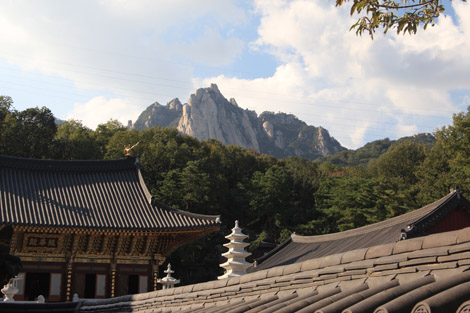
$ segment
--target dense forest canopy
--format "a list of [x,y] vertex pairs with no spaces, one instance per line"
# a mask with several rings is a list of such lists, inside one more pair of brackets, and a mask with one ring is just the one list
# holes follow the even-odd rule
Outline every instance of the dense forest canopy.
[[454,115],[454,123],[435,132],[436,142],[423,144],[412,140],[403,140],[392,144],[386,140],[370,144],[362,153],[345,152],[318,162],[294,157],[279,159],[235,146],[225,146],[214,140],[201,141],[178,133],[175,129],[153,127],[142,131],[128,130],[118,121],[111,120],[92,130],[82,125],[80,121],[72,120],[56,125],[52,112],[46,108],[32,108],[22,111],[14,110],[12,98],[0,95],[0,154],[22,157],[52,159],[112,159],[124,157],[124,145],[139,143],[131,152],[139,157],[144,179],[151,193],[156,199],[173,207],[197,213],[221,215],[224,226],[222,230],[174,252],[169,259],[183,283],[187,284],[216,278],[223,270],[218,266],[226,235],[237,218],[250,241],[252,250],[263,240],[279,243],[288,238],[292,232],[303,235],[313,235],[340,231],[362,226],[401,214],[425,205],[447,194],[451,188],[460,187],[464,195],[469,196],[470,177],[470,112],[464,112]]

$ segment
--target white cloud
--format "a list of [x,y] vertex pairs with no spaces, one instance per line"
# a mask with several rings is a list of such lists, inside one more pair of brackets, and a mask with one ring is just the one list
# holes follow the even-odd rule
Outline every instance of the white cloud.
[[[244,44],[234,36],[227,39],[218,34],[218,29],[242,23],[246,20],[246,13],[232,0],[211,1],[207,0],[196,1],[188,0],[162,1],[144,0],[135,1],[127,0],[100,0],[66,1],[48,0],[28,1],[1,1],[0,35],[3,49],[0,49],[0,58],[17,65],[27,71],[38,71],[70,80],[83,92],[94,90],[131,102],[137,110],[133,116],[151,103],[157,100],[163,103],[175,97],[187,98],[195,88],[192,84],[192,70],[185,58],[189,54],[180,52],[173,43],[179,40],[186,40],[185,30],[197,28],[202,21],[210,21],[215,30],[200,34],[191,44],[190,55],[192,59],[203,60],[205,64],[213,66],[229,63],[240,54]],[[214,50],[212,59],[205,45],[216,41],[218,49]],[[172,38],[165,38],[169,31]]]
[[244,42],[237,38],[231,38],[225,39],[217,30],[207,28],[206,29],[203,35],[188,43],[186,42],[181,42],[175,45],[175,49],[180,54],[193,61],[210,66],[224,66],[232,63],[241,54],[244,47]]
[[399,89],[391,87],[386,90],[387,96],[391,101],[395,109],[399,110],[401,113],[410,114],[414,114],[426,116],[435,116],[445,112],[450,115],[458,109],[452,102],[448,94],[431,88],[425,88],[403,87]]
[[205,85],[215,81],[228,97],[235,97],[239,105],[261,112],[265,110],[291,112],[313,125],[326,127],[343,144],[352,148],[362,145],[373,135],[376,139],[388,136],[395,138],[421,131],[429,131],[440,125],[443,115],[450,120],[452,113],[463,109],[461,104],[452,102],[450,92],[455,89],[467,90],[470,95],[470,21],[470,6],[462,2],[453,2],[460,24],[455,24],[450,17],[440,19],[436,26],[425,31],[420,30],[416,36],[389,34],[385,37],[377,33],[373,42],[368,36],[358,37],[348,30],[355,20],[349,16],[349,8],[335,8],[333,3],[320,0],[274,1],[256,0],[257,11],[262,15],[258,31],[259,37],[254,43],[256,49],[273,54],[283,63],[270,78],[246,80],[221,76],[203,79]]
[[[249,43],[243,42],[234,28],[244,25],[251,16],[237,1],[184,0],[166,1],[140,0],[26,1],[1,2],[0,35],[4,49],[0,49],[0,57],[29,70],[36,70],[70,79],[81,90],[106,90],[107,96],[80,102],[71,114],[91,127],[114,116],[111,112],[122,112],[123,121],[137,116],[144,107],[157,100],[162,104],[176,96],[184,102],[195,89],[215,82],[227,98],[234,97],[240,106],[261,112],[266,110],[292,113],[312,125],[324,127],[346,147],[358,147],[371,138],[396,137],[411,131],[428,131],[451,119],[451,113],[465,108],[464,94],[470,92],[470,5],[461,1],[451,2],[457,16],[439,19],[437,25],[414,36],[389,34],[385,37],[377,33],[373,42],[368,36],[358,37],[348,29],[354,22],[347,7],[334,7],[335,2],[320,0],[259,0],[254,2],[255,11],[259,16],[258,37]],[[269,78],[244,79],[219,75],[215,77],[194,77],[190,61],[207,66],[225,66],[240,58],[247,47],[275,57],[280,64]],[[458,104],[451,94],[455,89],[462,95]],[[91,115],[84,110],[101,107]]]
[[410,136],[411,134],[415,134],[418,133],[418,129],[416,125],[410,125],[402,124],[398,123],[394,128],[395,128],[395,132],[397,136],[397,137],[401,137]]
[[111,119],[119,120],[123,125],[127,125],[128,119],[132,118],[139,109],[128,100],[124,100],[119,98],[111,99],[107,99],[103,97],[95,97],[85,103],[76,103],[72,111],[68,113],[66,119],[74,119],[83,121],[86,126],[92,129],[96,128],[98,124],[102,124]]

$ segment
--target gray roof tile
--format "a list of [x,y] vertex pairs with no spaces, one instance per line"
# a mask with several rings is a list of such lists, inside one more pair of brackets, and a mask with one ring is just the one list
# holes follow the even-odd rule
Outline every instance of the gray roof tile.
[[461,252],[463,253],[450,254],[452,255],[444,256],[439,256],[437,260],[439,262],[457,261],[461,259],[468,259],[470,256],[470,252]]
[[437,261],[437,257],[435,256],[431,257],[429,257],[410,259],[412,260],[401,262],[399,262],[399,266],[401,267],[405,267],[409,266],[425,264],[434,263]]
[[362,284],[364,284],[367,278],[362,275],[362,277],[357,279],[345,281],[341,281],[338,285],[342,290],[346,290],[354,288],[359,285]]
[[294,312],[299,310],[313,303],[320,301],[333,295],[341,292],[341,288],[335,288],[321,293],[318,294],[318,295],[307,298],[303,298],[299,297],[300,298],[293,299],[292,303],[289,304],[282,308],[277,311],[279,313],[285,313]]
[[4,201],[0,201],[0,219],[3,224],[24,225],[36,225],[71,228],[87,228],[135,230],[191,229],[206,228],[220,225],[218,217],[193,214],[185,211],[173,209],[153,200],[144,183],[135,158],[131,157],[119,160],[93,161],[71,161],[37,160],[0,156],[0,192]]
[[331,255],[320,258],[320,266],[322,267],[326,267],[330,266],[337,265],[341,264],[342,254],[333,254],[335,255]]
[[340,273],[345,271],[344,266],[343,266],[337,265],[339,266],[329,266],[322,269],[318,271],[318,275],[321,276],[319,275],[335,274]]
[[433,282],[434,278],[429,276],[421,279],[416,280],[411,283],[396,286],[383,291],[373,295],[347,308],[343,311],[344,313],[361,312],[371,312],[377,307],[399,296],[416,289],[422,286]]
[[378,287],[374,288],[369,288],[365,290],[354,293],[347,297],[344,297],[328,305],[321,308],[315,312],[322,313],[334,313],[339,312],[377,293],[390,288],[394,287],[399,283],[396,281],[391,281]]
[[424,239],[422,248],[424,249],[438,247],[448,245],[453,245],[458,243],[457,240],[459,233],[455,232],[448,232],[444,234],[446,235],[437,236],[433,235],[429,236],[426,236]]
[[283,267],[274,267],[276,268],[271,268],[268,270],[267,277],[274,277],[282,275],[283,271],[284,271]]
[[359,275],[363,275],[367,273],[367,270],[365,269],[359,269],[357,270],[346,271],[339,273],[338,272],[338,277],[345,276]]
[[359,249],[345,252],[342,256],[341,260],[341,264],[354,262],[357,261],[364,260],[367,252],[369,248],[362,248],[364,249]]
[[317,259],[313,259],[302,262],[301,270],[304,271],[312,270],[317,269],[319,269],[321,266],[321,260]]
[[332,283],[322,284],[324,285],[319,285],[316,290],[320,293],[318,294],[328,292],[331,290],[338,288],[339,284],[339,282],[330,282]]
[[[256,271],[277,266],[314,259],[323,260],[322,257],[341,254],[345,258],[339,262],[346,263],[351,262],[364,258],[371,258],[413,251],[445,245],[457,244],[458,240],[453,233],[445,237],[439,237],[440,242],[420,236],[425,235],[428,228],[434,224],[453,210],[470,207],[468,201],[457,191],[452,191],[446,196],[422,208],[384,221],[359,228],[331,234],[314,236],[300,236],[293,234],[290,239],[285,242],[271,252],[257,260],[257,267],[249,270]],[[315,261],[307,265],[313,270],[318,265]],[[404,234],[408,239],[396,243]],[[465,241],[464,234],[460,234],[461,240]],[[466,222],[470,225],[470,214]],[[328,266],[321,262],[320,267]]]
[[396,275],[395,279],[396,279],[402,284],[408,283],[421,278],[428,276],[430,273],[429,269],[424,271],[419,272],[400,273]]
[[433,264],[429,264],[418,266],[417,267],[418,271],[434,270],[443,269],[450,269],[455,268],[459,266],[457,262],[447,262],[443,263]]
[[470,312],[470,300],[466,301],[460,305],[456,312],[457,313],[466,313]]
[[388,270],[377,272],[373,272],[369,275],[372,277],[374,276],[391,275],[395,275],[403,273],[414,273],[417,271],[416,267],[403,267],[405,268],[401,268],[392,270]]
[[[299,262],[299,267],[284,266],[272,271],[259,272],[257,280],[251,274],[245,279],[232,280],[234,285],[226,287],[217,287],[218,282],[200,284],[199,288],[193,287],[193,291],[186,295],[183,287],[177,288],[171,295],[161,290],[152,294],[158,301],[153,301],[163,308],[171,308],[177,311],[191,303],[204,303],[205,307],[199,312],[223,312],[233,309],[235,299],[244,299],[238,305],[243,306],[249,301],[276,295],[279,299],[264,304],[259,309],[250,309],[253,313],[261,310],[265,312],[272,312],[283,307],[288,311],[285,306],[290,305],[292,309],[302,310],[306,307],[327,310],[336,306],[345,307],[344,302],[352,301],[346,311],[359,308],[370,311],[404,295],[412,295],[423,292],[423,288],[434,281],[438,282],[454,275],[459,278],[450,278],[456,280],[470,281],[469,266],[465,265],[457,267],[458,262],[470,261],[469,251],[453,253],[461,258],[459,261],[437,262],[436,258],[445,256],[436,256],[456,245],[445,245],[428,249],[418,249],[414,251],[352,262],[338,265],[328,265],[318,269],[302,271],[308,267]],[[348,290],[366,287],[370,290],[381,287],[384,291],[367,293],[362,291],[353,292],[347,297],[326,295],[333,290],[340,290],[342,295]],[[152,304],[145,302],[134,302],[135,306],[129,308],[129,303],[121,306],[136,312]],[[306,293],[310,293],[315,290],[318,299],[324,299],[314,305],[311,301],[315,296],[311,295],[304,297]],[[405,267],[399,267],[404,255],[410,255],[414,257],[402,262]],[[413,296],[414,300],[405,300],[414,305],[419,301],[420,297]],[[284,301],[282,298],[287,295],[294,297],[294,293],[301,296]],[[111,313],[114,304],[108,303],[107,313]],[[448,234],[438,234],[431,236],[436,239],[441,235],[449,238]],[[113,303],[117,305],[122,299],[112,299]],[[392,284],[397,286],[388,288],[383,284]],[[225,303],[226,299],[231,299],[231,304]],[[373,266],[376,261],[384,264]],[[195,294],[207,295],[194,298]],[[107,299],[94,303],[106,303]],[[462,231],[453,231],[458,236]],[[444,286],[442,291],[452,288]],[[441,240],[441,244],[445,244],[446,240]],[[392,249],[392,253],[401,250]],[[203,289],[195,293],[194,289]],[[272,277],[264,278],[270,273]],[[209,309],[209,305],[217,305]],[[362,299],[357,296],[362,294]]]
[[468,227],[463,229],[458,233],[457,240],[457,244],[463,243],[468,242],[466,243],[470,242],[470,227],[469,229]]
[[369,248],[366,254],[366,259],[370,259],[380,257],[388,256],[392,255],[394,246],[395,246],[395,241],[391,243],[374,246]]
[[295,263],[293,264],[287,265],[284,269],[284,270],[283,274],[286,275],[294,273],[300,272],[302,263]]
[[391,263],[387,264],[374,266],[368,269],[367,268],[367,272],[371,272],[370,273],[382,271],[398,269],[398,263]]
[[408,256],[409,259],[419,258],[433,256],[441,256],[448,255],[450,250],[448,246],[441,246],[439,247],[434,248],[419,250],[417,250],[409,253]]
[[468,242],[466,242],[462,244],[459,244],[452,246],[448,248],[448,253],[451,254],[461,252],[470,251],[470,243]]
[[393,255],[381,257],[375,260],[374,264],[377,265],[381,265],[385,264],[401,262],[409,260],[408,259],[407,254],[397,254]]
[[436,294],[451,288],[459,284],[466,282],[470,280],[470,272],[465,274],[457,275],[458,276],[447,277],[446,279],[438,280],[432,283],[426,285],[421,288],[418,288],[393,299],[385,304],[378,308],[377,307],[377,312],[380,312],[381,308],[385,309],[384,312],[400,312],[404,311],[409,312],[417,302],[423,300]]
[[432,275],[438,279],[444,279],[453,276],[462,274],[464,272],[468,271],[468,270],[470,267],[468,266],[462,266],[455,268],[451,269],[435,270],[431,270],[431,275]]
[[349,298],[355,294],[356,294],[368,289],[368,285],[367,284],[363,284],[361,285],[360,285],[355,288],[347,290],[341,290],[341,292],[321,300],[311,304],[298,311],[300,313],[314,312],[327,306],[346,298]]
[[397,254],[406,252],[415,251],[421,249],[422,249],[423,240],[425,240],[421,237],[417,237],[419,238],[415,238],[407,240],[401,240],[397,242],[394,246],[393,251],[394,254]]
[[246,311],[246,313],[255,313],[260,312],[266,309],[277,305],[280,303],[293,299],[297,297],[297,294],[291,293],[284,297],[280,297],[278,294],[278,299],[265,304],[262,304],[250,310]]
[[373,259],[367,259],[365,260],[356,262],[348,264],[344,264],[345,271],[346,270],[363,269],[367,269],[374,266],[375,260]]
[[411,312],[413,313],[424,312],[455,312],[462,303],[466,300],[470,298],[469,292],[470,288],[470,282],[466,282],[445,290],[414,305],[414,306]]

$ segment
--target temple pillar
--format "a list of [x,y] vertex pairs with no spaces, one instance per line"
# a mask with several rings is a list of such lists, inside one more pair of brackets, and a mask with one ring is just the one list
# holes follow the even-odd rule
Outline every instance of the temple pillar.
[[154,261],[152,267],[152,285],[154,291],[156,291],[158,286],[158,276],[159,266],[163,264],[166,258],[163,256],[159,254],[155,254],[154,257]]
[[158,270],[159,268],[158,264],[152,266],[152,268],[153,290],[154,291],[158,290],[157,289],[158,274]]
[[72,301],[72,296],[71,291],[72,281],[73,263],[71,259],[68,263],[67,261],[66,274],[66,284],[65,282],[66,290],[66,294],[65,292],[66,298],[66,302],[68,302]]
[[111,280],[111,291],[110,296],[111,298],[115,297],[116,281],[116,271],[117,271],[116,267],[116,263],[114,262],[112,263],[111,264],[111,272],[110,276]]

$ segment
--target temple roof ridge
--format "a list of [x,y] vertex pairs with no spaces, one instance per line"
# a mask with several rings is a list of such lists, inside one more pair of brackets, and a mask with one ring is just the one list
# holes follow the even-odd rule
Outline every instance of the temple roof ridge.
[[458,190],[452,190],[451,192],[442,198],[430,204],[418,209],[375,223],[352,229],[339,232],[321,235],[306,236],[298,235],[295,233],[291,234],[291,238],[293,242],[303,242],[301,243],[315,242],[341,239],[352,236],[364,234],[376,230],[386,227],[397,225],[402,223],[408,221],[412,224],[423,221],[436,211],[440,209],[452,200],[460,197],[461,196]]
[[203,215],[172,208],[159,202],[153,198],[146,186],[136,157],[129,156],[123,159],[113,160],[71,160],[43,160],[0,156],[0,194],[3,201],[0,202],[0,216],[4,224],[31,226],[40,225],[48,227],[129,230],[176,230],[220,227],[220,216]]
[[[468,211],[469,205],[468,201],[462,196],[458,190],[451,190],[451,192],[442,198],[432,203],[421,208],[383,221],[357,228],[336,233],[311,236],[301,236],[294,233],[291,237],[269,252],[256,260],[258,266],[247,271],[255,271],[280,265],[284,265],[302,261],[311,258],[316,258],[343,252],[350,250],[388,243],[427,234],[427,230],[432,228],[439,221],[449,215],[452,211],[463,208]],[[466,225],[460,227],[470,226],[467,217]]]

